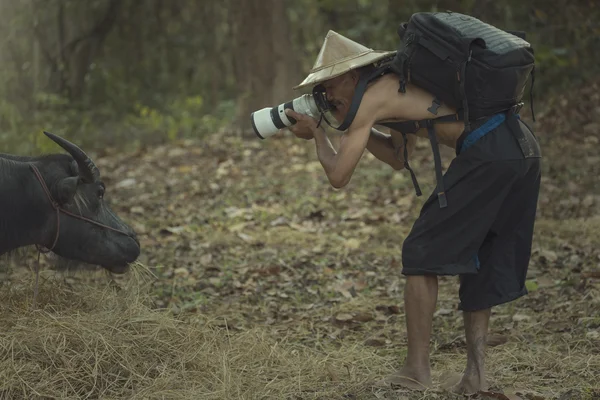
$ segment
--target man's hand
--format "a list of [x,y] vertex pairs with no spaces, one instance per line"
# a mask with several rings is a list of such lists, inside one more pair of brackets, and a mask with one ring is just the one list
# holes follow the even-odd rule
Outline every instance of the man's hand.
[[287,116],[296,119],[297,123],[287,128],[297,137],[304,139],[309,140],[314,138],[314,132],[317,128],[317,121],[313,118],[307,115],[298,113],[290,109],[285,110]]

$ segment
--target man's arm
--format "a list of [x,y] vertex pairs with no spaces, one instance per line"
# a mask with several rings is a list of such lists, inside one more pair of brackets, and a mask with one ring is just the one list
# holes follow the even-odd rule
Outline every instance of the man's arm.
[[[308,129],[312,131],[316,146],[316,151],[320,162],[323,167],[331,185],[336,188],[344,187],[349,181],[365,149],[369,149],[377,158],[390,165],[395,169],[402,169],[404,165],[404,142],[395,145],[391,138],[371,128],[376,124],[378,102],[368,101],[364,99],[349,129],[341,138],[339,149],[336,151],[322,128],[316,126],[316,121],[309,116],[297,113],[287,108],[285,113],[298,121],[296,125],[289,128],[293,131],[303,131]],[[409,155],[412,151],[416,137],[412,135],[407,135]]]
[[340,188],[346,185],[349,181],[355,168],[365,149],[370,135],[370,129],[374,124],[374,116],[365,108],[361,107],[349,129],[341,138],[339,149],[336,151],[327,136],[323,128],[317,126],[316,120],[309,116],[298,113],[290,109],[285,110],[287,115],[297,120],[297,123],[288,128],[294,132],[303,132],[308,129],[312,131],[316,146],[316,151],[320,162],[323,167],[331,185],[336,188]]
[[[404,144],[402,140],[395,144],[392,136],[383,133],[371,127],[371,131],[367,145],[367,149],[379,160],[389,165],[396,170],[400,170],[404,168]],[[408,153],[410,157],[414,149],[416,140],[416,136],[412,134],[407,135]],[[396,137],[401,137],[399,132]]]
[[331,185],[336,188],[340,188],[347,185],[363,153],[369,139],[370,130],[367,126],[361,125],[362,126],[353,127],[341,137],[339,148],[337,152],[329,140],[325,132],[322,128],[317,128],[314,132],[314,136],[316,147],[316,151],[320,162],[323,167]]

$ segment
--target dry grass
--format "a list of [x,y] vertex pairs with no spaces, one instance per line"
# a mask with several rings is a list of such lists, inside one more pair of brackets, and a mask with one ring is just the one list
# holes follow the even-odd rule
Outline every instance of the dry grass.
[[146,293],[149,280],[137,267],[120,291],[109,285],[103,287],[91,286],[72,289],[59,281],[46,280],[40,287],[39,309],[30,311],[31,292],[22,287],[0,291],[2,327],[0,331],[0,393],[2,398],[18,399],[47,398],[76,399],[87,398],[193,399],[318,398],[341,398],[343,391],[356,393],[370,375],[369,368],[382,362],[374,353],[359,348],[339,350],[331,354],[323,354],[291,344],[285,337],[274,339],[260,328],[232,334],[216,320],[207,320],[201,316],[184,321],[167,312],[148,308]]
[[[15,399],[53,398],[68,399],[323,399],[370,399],[374,398],[449,399],[455,397],[438,390],[411,394],[371,388],[370,383],[393,369],[399,361],[399,352],[372,349],[352,340],[341,341],[334,345],[304,347],[291,329],[289,336],[281,331],[276,335],[266,327],[230,331],[226,322],[214,316],[197,315],[180,318],[164,310],[153,310],[149,305],[151,276],[144,267],[138,264],[119,286],[109,283],[72,288],[62,280],[53,280],[47,271],[40,288],[39,308],[31,311],[31,292],[28,287],[4,287],[0,292],[2,327],[0,331],[0,398]],[[525,324],[515,331],[507,344],[491,349],[488,362],[492,382],[512,382],[521,392],[542,394],[552,399],[569,389],[580,389],[577,399],[593,399],[589,386],[581,386],[582,382],[593,382],[600,367],[599,347],[588,340],[544,335],[543,329]],[[436,384],[442,371],[460,372],[464,364],[464,348],[460,345],[447,349],[439,349],[433,353]],[[535,342],[530,341],[531,333],[536,336]]]

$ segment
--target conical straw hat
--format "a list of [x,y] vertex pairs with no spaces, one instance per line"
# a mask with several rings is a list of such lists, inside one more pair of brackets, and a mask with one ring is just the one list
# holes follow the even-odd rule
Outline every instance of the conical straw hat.
[[314,85],[341,75],[353,69],[371,64],[386,57],[393,55],[396,51],[375,51],[349,39],[331,30],[330,30],[327,35],[315,62],[309,74],[300,85],[293,88],[296,89]]

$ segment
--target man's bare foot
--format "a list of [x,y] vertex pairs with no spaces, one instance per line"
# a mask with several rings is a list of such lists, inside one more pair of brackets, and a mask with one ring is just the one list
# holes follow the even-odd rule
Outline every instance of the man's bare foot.
[[444,376],[443,375],[441,387],[454,393],[466,395],[471,395],[481,391],[487,391],[488,387],[485,378],[476,373],[466,373],[463,375],[456,373],[449,373]]
[[430,387],[432,383],[430,371],[418,371],[412,368],[404,367],[399,370],[387,376],[378,382],[378,386],[382,386],[389,387],[390,385],[399,386],[413,390],[425,390]]
[[485,377],[475,373],[473,374],[465,374],[457,385],[454,386],[452,390],[455,393],[460,394],[464,394],[469,395],[474,394],[480,391],[485,391],[488,389]]

